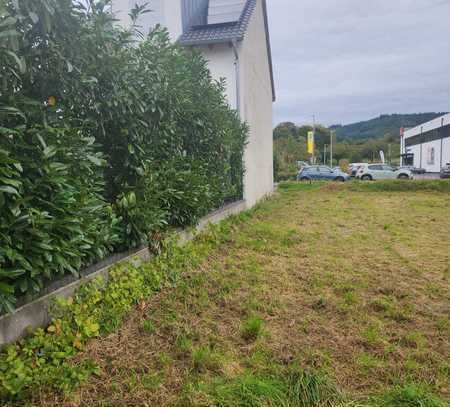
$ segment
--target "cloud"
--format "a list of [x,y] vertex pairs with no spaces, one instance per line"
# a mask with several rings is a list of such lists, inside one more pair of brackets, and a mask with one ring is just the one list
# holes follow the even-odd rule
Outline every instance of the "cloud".
[[450,23],[450,0],[325,0],[321,2],[314,0],[268,0],[269,15],[278,101],[275,106],[275,122],[287,120],[298,122],[308,122],[315,113],[319,121],[326,124],[345,123],[371,118],[384,113],[407,113],[429,111],[450,111]]

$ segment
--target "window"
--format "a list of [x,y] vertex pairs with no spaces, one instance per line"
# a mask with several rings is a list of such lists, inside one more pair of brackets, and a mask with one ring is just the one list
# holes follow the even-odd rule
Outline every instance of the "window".
[[393,168],[387,165],[383,165],[385,166],[382,166],[382,169],[385,171],[393,171]]
[[381,165],[371,165],[367,168],[369,168],[369,170],[374,171],[379,171],[383,170],[383,166]]
[[434,165],[435,163],[435,148],[433,147],[428,147],[427,152],[427,164],[430,165]]
[[450,125],[445,125],[445,126],[414,136],[405,139],[405,147],[409,147],[420,144],[449,137],[450,137]]
[[321,166],[320,168],[319,166],[319,171],[323,173],[327,173],[331,172],[331,169],[328,167]]

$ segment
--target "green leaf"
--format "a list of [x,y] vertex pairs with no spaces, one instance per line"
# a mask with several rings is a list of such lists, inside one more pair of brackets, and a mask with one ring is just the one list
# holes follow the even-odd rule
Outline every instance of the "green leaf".
[[99,166],[103,166],[105,163],[105,161],[93,155],[88,155],[87,158],[89,161],[95,165]]
[[4,186],[0,185],[0,192],[1,192],[14,195],[18,195],[18,191],[14,188],[11,186]]
[[[24,59],[17,56],[17,54],[11,51],[6,51],[6,54],[12,57],[15,61],[18,67],[19,67],[20,73],[24,74],[26,71],[26,64]],[[1,38],[1,33],[0,36]]]

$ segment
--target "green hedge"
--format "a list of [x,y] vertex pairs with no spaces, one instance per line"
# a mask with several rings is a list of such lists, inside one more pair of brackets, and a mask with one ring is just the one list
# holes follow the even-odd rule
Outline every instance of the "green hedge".
[[[48,282],[67,273],[73,273],[114,251],[131,248],[155,239],[167,228],[193,225],[206,213],[243,196],[243,155],[248,131],[235,112],[229,108],[224,96],[224,83],[213,81],[203,56],[170,43],[166,32],[159,29],[144,36],[134,24],[129,30],[119,29],[109,11],[110,1],[91,1],[88,8],[76,4],[71,0],[5,0],[0,7],[0,312],[11,311],[18,296],[36,294]],[[135,8],[131,14],[134,23],[142,10]]]

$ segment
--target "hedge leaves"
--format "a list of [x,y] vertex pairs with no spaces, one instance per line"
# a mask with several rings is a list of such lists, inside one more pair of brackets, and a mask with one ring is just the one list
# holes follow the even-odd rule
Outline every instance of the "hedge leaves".
[[[0,12],[0,313],[13,310],[15,298],[27,294],[36,295],[48,282],[68,273],[76,274],[80,269],[118,250],[132,248],[149,241],[167,228],[193,225],[209,211],[242,197],[243,155],[247,134],[246,127],[229,107],[224,97],[224,83],[212,81],[205,60],[197,53],[172,44],[165,31],[157,29],[137,44],[137,26],[127,30],[117,27],[108,1],[74,2],[70,0],[7,0]],[[139,10],[131,12],[135,22]]]

